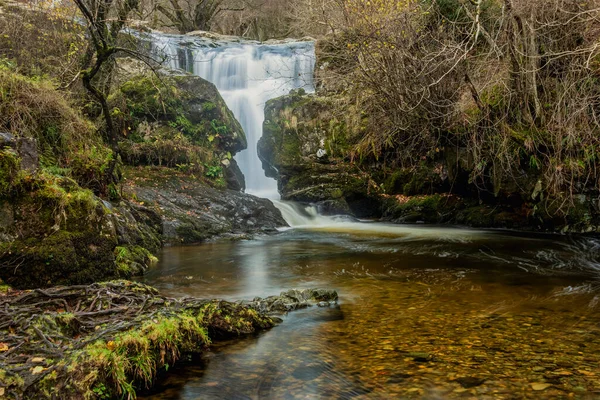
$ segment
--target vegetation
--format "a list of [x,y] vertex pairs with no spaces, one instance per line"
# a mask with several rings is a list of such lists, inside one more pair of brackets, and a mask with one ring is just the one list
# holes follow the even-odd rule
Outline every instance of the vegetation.
[[[514,187],[514,181],[532,191],[539,175],[547,200],[557,204],[556,211],[567,214],[574,205],[573,194],[600,189],[597,170],[598,120],[600,89],[598,70],[600,32],[595,27],[600,7],[596,1],[577,3],[556,0],[549,2],[533,2],[482,0],[467,2],[447,0],[388,2],[346,0],[340,4],[343,18],[331,19],[337,30],[320,45],[320,84],[324,89],[343,94],[352,106],[359,104],[371,122],[364,134],[353,137],[354,149],[349,154],[355,159],[370,162],[374,160],[392,168],[413,168],[424,162],[435,163],[452,149],[464,148],[469,159],[468,182],[480,191],[497,195],[505,187]],[[533,185],[520,182],[524,170],[533,178]]]
[[[248,307],[226,302],[191,299],[179,300],[159,296],[156,289],[137,283],[125,281],[114,281],[88,286],[65,287],[16,293],[0,298],[2,321],[0,328],[3,340],[0,346],[0,357],[7,361],[0,370],[0,386],[8,396],[33,398],[51,398],[59,389],[63,399],[136,398],[136,390],[150,387],[158,372],[170,368],[179,361],[201,351],[214,340],[246,334],[272,327],[276,321]],[[26,353],[43,355],[32,358]]]

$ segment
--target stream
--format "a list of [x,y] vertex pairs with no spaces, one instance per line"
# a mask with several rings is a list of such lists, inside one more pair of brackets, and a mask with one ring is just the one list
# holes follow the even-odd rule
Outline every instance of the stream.
[[440,398],[557,398],[561,397],[594,398],[600,397],[600,329],[598,268],[600,263],[584,255],[596,253],[600,243],[591,239],[573,239],[555,236],[533,236],[508,232],[344,222],[336,224],[285,230],[276,235],[239,242],[216,242],[193,247],[165,248],[159,263],[143,280],[171,297],[191,296],[236,300],[273,295],[290,288],[333,288],[341,294],[338,307],[315,307],[290,313],[278,327],[252,338],[217,344],[197,363],[183,366],[160,382],[152,399],[175,399]]
[[[290,313],[278,327],[253,337],[213,345],[200,361],[182,364],[160,381],[148,399],[304,399],[475,398],[479,399],[562,398],[600,398],[600,243],[597,239],[522,234],[446,227],[393,225],[319,216],[314,209],[273,200],[292,227],[273,235],[238,242],[222,241],[191,247],[164,248],[158,264],[142,279],[165,295],[237,300],[274,295],[291,288],[325,288],[338,290],[340,297],[337,307],[315,307]],[[171,68],[187,70],[214,83],[246,132],[250,148],[235,156],[247,181],[247,192],[278,200],[276,181],[265,177],[255,147],[261,135],[266,101],[298,88],[313,92],[314,42],[261,43],[153,33],[145,36],[155,54],[164,56]]]

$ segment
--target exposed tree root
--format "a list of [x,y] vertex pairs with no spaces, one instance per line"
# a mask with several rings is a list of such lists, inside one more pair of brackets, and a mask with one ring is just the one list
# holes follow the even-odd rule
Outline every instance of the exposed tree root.
[[192,298],[174,299],[160,296],[156,289],[142,284],[126,281],[115,281],[84,286],[71,286],[10,293],[0,298],[0,397],[13,398],[48,398],[75,399],[106,398],[135,398],[137,390],[151,387],[159,370],[167,369],[184,356],[201,352],[214,340],[251,333],[274,326],[279,320],[265,315],[271,312],[284,312],[308,306],[317,301],[328,304],[337,300],[337,292],[322,290],[292,290],[277,296],[240,303]]

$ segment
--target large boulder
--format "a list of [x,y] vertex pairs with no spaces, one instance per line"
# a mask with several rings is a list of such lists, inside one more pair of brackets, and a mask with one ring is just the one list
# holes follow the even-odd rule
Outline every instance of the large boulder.
[[139,167],[126,169],[126,182],[124,190],[125,195],[135,198],[139,202],[150,207],[161,217],[163,239],[166,245],[193,244],[220,237],[229,237],[238,238],[256,234],[276,232],[276,228],[287,226],[280,212],[269,200],[232,190],[216,189],[204,184],[197,179],[172,169],[162,168]]
[[358,124],[354,116],[347,115],[340,118],[335,112],[335,99],[305,94],[303,90],[293,91],[288,95],[269,101],[266,106],[262,137],[258,144],[258,153],[267,176],[277,179],[279,190],[283,199],[317,204],[324,214],[349,214],[359,217],[380,217],[380,202],[379,189],[369,175],[345,158],[349,148],[349,139]]
[[35,188],[24,195],[15,195],[0,202],[0,219],[3,223],[0,229],[0,279],[17,288],[32,288],[68,284],[81,284],[119,277],[124,278],[143,273],[154,259],[152,253],[156,253],[161,247],[162,226],[157,216],[150,210],[129,202],[113,205],[96,197],[90,190],[82,189],[70,178],[42,176],[36,178]]
[[247,147],[246,136],[241,126],[213,84],[199,77],[184,72],[161,70],[158,75],[148,72],[134,74],[126,62],[120,61],[122,65],[118,89],[111,97],[111,104],[125,137],[121,140],[120,147],[123,160],[130,165],[155,165],[177,168],[196,173],[207,173],[218,184],[229,184],[231,189],[240,190],[244,188],[243,176],[239,174],[234,163],[229,162],[235,154]]

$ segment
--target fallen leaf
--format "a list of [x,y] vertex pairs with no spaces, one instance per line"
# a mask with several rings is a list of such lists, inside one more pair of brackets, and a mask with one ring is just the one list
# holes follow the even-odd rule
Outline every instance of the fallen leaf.
[[34,375],[42,373],[45,369],[45,368],[41,366],[37,366],[32,369],[32,374],[34,374]]
[[31,361],[34,363],[40,363],[45,361],[45,359],[41,357],[34,357]]
[[543,383],[535,383],[531,384],[532,389],[536,391],[541,391],[547,389],[547,388],[552,386],[551,384]]
[[9,350],[9,348],[8,344],[4,343],[0,343],[0,352],[5,352]]

